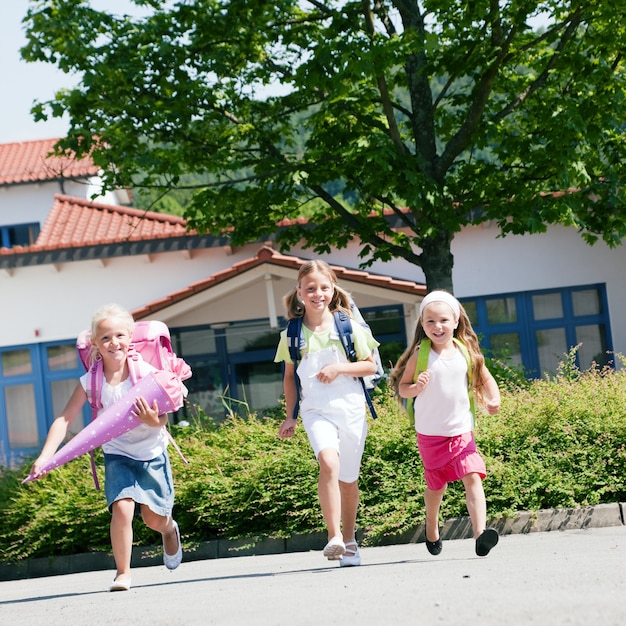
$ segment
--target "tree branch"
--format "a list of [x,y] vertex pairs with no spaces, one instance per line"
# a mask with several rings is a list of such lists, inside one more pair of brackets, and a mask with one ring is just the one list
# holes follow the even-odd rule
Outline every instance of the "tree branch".
[[[511,102],[493,117],[496,120],[502,120],[513,112],[527,99],[545,84],[551,71],[560,59],[560,56],[572,37],[574,36],[581,22],[581,10],[580,6],[563,24],[568,23],[564,33],[560,39],[555,52],[548,61],[544,69],[533,82]],[[548,33],[545,33],[523,49],[527,50],[530,49],[545,39]],[[552,29],[551,34],[557,29]]]
[[[391,100],[386,80],[383,74],[375,68],[376,81],[381,96],[381,100],[384,113],[387,120],[389,133],[392,141],[400,153],[404,154],[408,152],[407,148],[404,144],[401,137],[394,114],[393,106]],[[370,6],[369,0],[362,0],[362,5],[367,31],[371,42],[374,42],[375,29],[373,17]]]
[[[317,185],[309,187],[317,194],[317,196],[329,205],[351,228],[353,232],[358,233],[363,241],[363,230],[360,220],[353,213],[348,210],[322,187]],[[364,236],[365,242],[375,247],[385,247],[394,256],[402,258],[421,267],[415,260],[421,257],[408,248],[394,244],[377,234],[368,234]]]

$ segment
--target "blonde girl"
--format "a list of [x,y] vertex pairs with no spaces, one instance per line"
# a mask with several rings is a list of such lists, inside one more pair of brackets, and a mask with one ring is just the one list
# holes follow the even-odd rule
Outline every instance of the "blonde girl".
[[361,560],[355,536],[359,498],[358,479],[367,430],[365,399],[358,377],[372,375],[377,369],[371,352],[378,344],[367,330],[357,323],[352,324],[353,338],[358,360],[352,363],[347,359],[337,333],[333,312],[340,310],[350,314],[350,295],[338,285],[334,271],[325,261],[316,260],[303,263],[298,275],[297,286],[285,296],[284,302],[289,319],[302,318],[302,328],[305,344],[301,349],[302,357],[296,368],[290,356],[286,330],[282,331],[275,359],[276,362],[284,362],[284,391],[286,402],[286,418],[279,427],[279,438],[284,439],[293,436],[298,423],[297,417],[294,413],[297,401],[296,374],[299,380],[301,392],[300,412],[302,422],[319,465],[318,496],[328,532],[328,542],[323,551],[324,556],[331,560],[339,560],[342,567],[360,565]]
[[[177,568],[183,559],[179,528],[171,516],[174,500],[174,489],[167,449],[168,440],[164,427],[167,421],[167,414],[159,414],[156,400],[151,407],[143,397],[136,397],[133,414],[143,423],[132,430],[103,444],[105,467],[105,494],[111,515],[110,532],[113,554],[117,570],[109,591],[125,591],[131,588],[131,574],[130,570],[133,536],[132,524],[135,510],[139,510],[146,525],[162,535],[164,565],[171,570]],[[117,402],[132,389],[127,357],[135,322],[129,312],[116,304],[109,304],[96,311],[92,318],[91,335],[91,359],[102,359],[104,380],[101,396],[102,412]],[[72,424],[88,400],[86,391],[89,373],[81,377],[61,415],[53,421],[42,450],[31,471],[33,476],[41,476],[42,468],[66,437]],[[155,369],[141,360],[139,364],[142,377]]]
[[[399,359],[390,377],[390,383],[401,397],[413,400],[417,443],[423,464],[427,486],[424,496],[426,512],[426,547],[432,555],[440,554],[443,546],[439,533],[439,509],[449,481],[462,480],[466,494],[466,503],[472,524],[477,556],[486,556],[499,540],[496,529],[486,527],[486,501],[482,481],[486,475],[485,463],[477,450],[473,432],[474,425],[468,392],[468,363],[454,340],[458,340],[467,348],[472,366],[472,391],[477,402],[483,406],[489,414],[496,414],[500,406],[500,395],[497,383],[487,368],[475,333],[464,309],[457,299],[446,291],[438,290],[427,294],[420,306],[420,316],[412,343]],[[424,339],[429,339],[431,343],[427,370],[415,375],[420,346]]]

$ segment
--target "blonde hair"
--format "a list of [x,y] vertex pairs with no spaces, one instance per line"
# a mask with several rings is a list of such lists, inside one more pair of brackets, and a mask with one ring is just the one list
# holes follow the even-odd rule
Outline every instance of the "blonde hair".
[[338,285],[336,275],[328,263],[322,260],[312,260],[304,263],[300,268],[297,279],[297,286],[289,291],[284,297],[283,301],[286,311],[288,319],[294,319],[303,317],[305,313],[304,303],[300,299],[297,293],[297,289],[306,276],[314,272],[318,272],[326,276],[333,285],[334,289],[333,295],[329,304],[329,310],[332,312],[340,310],[351,316],[351,299],[350,294]]
[[136,324],[132,316],[126,309],[119,305],[114,303],[110,303],[101,307],[93,314],[91,324],[91,340],[89,360],[90,367],[96,361],[100,359],[101,355],[95,343],[96,338],[99,325],[104,321],[113,318],[121,320],[126,326],[131,338]]
[[[480,403],[484,405],[483,378],[485,370],[485,360],[480,348],[478,339],[467,313],[461,303],[457,301],[459,306],[459,312],[458,325],[454,332],[454,336],[467,347],[473,367],[472,386],[475,397]],[[389,384],[397,394],[400,381],[404,373],[408,361],[423,339],[427,338],[422,323],[422,316],[420,315],[412,342],[398,359],[389,377]]]

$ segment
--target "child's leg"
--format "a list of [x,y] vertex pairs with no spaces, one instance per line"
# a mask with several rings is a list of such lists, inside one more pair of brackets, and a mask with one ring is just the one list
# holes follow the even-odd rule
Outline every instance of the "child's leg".
[[342,532],[344,543],[350,542],[355,539],[356,525],[356,520],[359,502],[359,494],[358,481],[347,483],[339,480],[340,493],[341,495],[341,520]]
[[482,479],[478,473],[470,473],[463,478],[466,494],[466,502],[468,511],[472,522],[474,539],[476,540],[476,554],[481,557],[487,556],[491,550],[498,542],[499,538],[497,530],[493,528],[486,528],[486,500],[482,483]]
[[486,500],[481,477],[478,473],[470,473],[462,478],[466,494],[466,504],[473,528],[473,535],[476,540],[486,528]]
[[133,532],[132,525],[135,507],[135,503],[130,497],[115,501],[111,506],[111,512],[110,535],[114,559],[116,564],[117,572],[115,579],[125,580],[130,578],[130,567],[132,551]]
[[141,512],[143,521],[148,527],[162,535],[165,552],[169,555],[175,555],[179,547],[178,542],[178,536],[176,532],[173,518],[170,516],[162,516],[154,512],[147,505],[141,505]]
[[439,539],[439,511],[443,496],[446,490],[446,485],[442,489],[434,490],[427,488],[424,493],[424,499],[426,511],[426,541],[435,542]]
[[330,448],[326,448],[321,450],[318,456],[320,471],[318,481],[318,494],[323,516],[327,526],[329,539],[341,535],[340,518],[341,520],[341,497],[338,478],[339,472],[339,456],[337,450]]

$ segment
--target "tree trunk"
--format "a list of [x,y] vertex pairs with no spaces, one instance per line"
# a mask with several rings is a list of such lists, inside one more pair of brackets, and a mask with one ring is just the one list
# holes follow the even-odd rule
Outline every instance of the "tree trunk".
[[453,234],[445,231],[441,231],[422,241],[421,266],[425,275],[427,288],[429,292],[436,289],[443,289],[453,293],[452,269],[454,260],[451,251],[451,245]]

